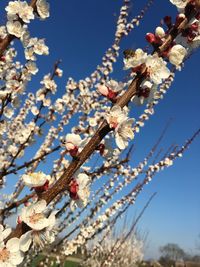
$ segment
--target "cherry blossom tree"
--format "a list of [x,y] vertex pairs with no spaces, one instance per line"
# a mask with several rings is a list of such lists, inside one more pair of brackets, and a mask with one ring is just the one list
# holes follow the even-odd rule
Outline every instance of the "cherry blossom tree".
[[[99,236],[107,236],[107,232],[135,202],[137,197],[156,174],[172,165],[176,159],[180,158],[200,132],[200,128],[181,146],[171,146],[164,155],[160,156],[157,149],[166,131],[166,128],[143,161],[134,167],[130,160],[130,156],[133,152],[134,137],[154,113],[154,107],[161,102],[174,80],[177,69],[182,70],[186,61],[200,45],[200,0],[170,0],[171,4],[177,6],[177,15],[175,19],[169,16],[163,17],[163,24],[145,35],[148,47],[124,50],[124,67],[126,79],[119,82],[110,77],[114,64],[118,59],[122,39],[126,38],[139,24],[154,1],[147,0],[147,4],[136,17],[132,18],[130,10],[130,0],[124,0],[119,13],[113,44],[106,52],[100,65],[87,77],[79,81],[69,78],[66,83],[66,92],[58,98],[57,79],[62,78],[61,61],[55,62],[52,73],[46,74],[40,82],[42,88],[30,93],[27,88],[33,77],[38,74],[37,57],[50,54],[45,40],[30,35],[29,25],[34,19],[44,20],[50,16],[50,6],[47,0],[36,0],[26,1],[16,0],[8,2],[6,7],[7,21],[5,25],[0,26],[0,142],[0,184],[2,192],[7,187],[10,177],[17,176],[17,183],[13,185],[14,190],[11,194],[3,193],[0,210],[0,266],[27,266],[40,251],[57,252],[59,261],[60,250],[64,256],[71,255]],[[132,249],[135,253],[131,261],[136,262],[141,255],[135,239],[122,238],[117,246],[129,253]],[[17,60],[16,38],[23,45],[25,63],[23,64]],[[130,117],[130,110],[144,104],[144,110],[137,119]],[[106,259],[100,266],[111,266],[113,258],[109,256],[110,251],[108,248]],[[40,168],[53,154],[55,159],[51,161],[51,169]],[[14,216],[17,224],[11,229],[9,223]],[[43,127],[49,124],[47,134],[43,135]],[[93,166],[94,159],[97,154],[100,160]],[[75,126],[71,123],[75,117],[79,123]],[[66,136],[63,130],[67,125],[69,130]],[[128,188],[124,194],[117,194],[125,188]],[[120,264],[120,253],[115,257]],[[123,266],[131,266],[125,261]],[[92,254],[96,253],[94,245]],[[93,193],[89,192],[93,186]],[[42,142],[38,141],[41,136]]]

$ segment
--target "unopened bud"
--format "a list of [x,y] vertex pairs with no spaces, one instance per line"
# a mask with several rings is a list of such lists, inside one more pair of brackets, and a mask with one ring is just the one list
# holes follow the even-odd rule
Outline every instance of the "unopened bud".
[[108,96],[107,94],[108,99],[112,100],[113,101],[117,100],[116,99],[117,93],[109,89]]
[[161,27],[157,27],[155,31],[155,35],[161,38],[163,38],[165,36],[165,32],[163,28]]
[[176,18],[176,25],[179,25],[185,18],[185,14],[181,14],[183,13],[179,14],[178,14]]
[[17,224],[21,224],[22,222],[22,220],[20,216],[18,216],[17,220]]
[[163,19],[165,24],[170,28],[172,25],[172,21],[171,16],[165,16],[164,19]]
[[109,95],[108,94],[108,89],[106,85],[99,85],[101,86],[97,86],[99,87],[97,88],[100,93],[105,96]]
[[194,23],[189,27],[194,31],[197,31],[199,26],[198,24],[200,23],[196,22]]
[[155,35],[152,33],[147,33],[146,35],[146,39],[149,43],[153,44],[151,43],[155,43],[156,39]]

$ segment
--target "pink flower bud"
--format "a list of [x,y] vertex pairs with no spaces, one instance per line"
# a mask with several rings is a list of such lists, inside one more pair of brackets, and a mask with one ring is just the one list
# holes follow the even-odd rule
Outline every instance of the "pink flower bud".
[[102,95],[107,96],[109,92],[109,91],[108,87],[104,85],[100,85],[98,88],[98,90]]
[[193,23],[190,27],[190,29],[194,30],[195,31],[199,30],[198,29],[198,22]]
[[66,145],[67,150],[69,151],[74,149],[75,147],[75,145],[73,143],[67,142]]
[[17,224],[21,224],[22,222],[22,220],[20,216],[18,216],[17,220]]

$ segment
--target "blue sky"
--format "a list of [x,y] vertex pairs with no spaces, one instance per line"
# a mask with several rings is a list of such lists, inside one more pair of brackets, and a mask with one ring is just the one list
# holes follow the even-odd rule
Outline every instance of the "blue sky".
[[[41,72],[37,75],[29,90],[34,90],[36,85],[39,89],[39,81],[43,74],[48,73],[56,59],[62,59],[61,67],[64,72],[64,77],[59,83],[59,94],[63,93],[66,80],[70,76],[76,80],[86,78],[101,61],[102,56],[112,42],[115,29],[116,16],[119,12],[122,0],[91,0],[55,1],[51,0],[51,17],[44,22],[38,21],[32,23],[30,27],[32,36],[45,38],[50,50],[50,55],[46,57],[40,57],[38,63]],[[158,247],[169,242],[177,243],[188,251],[194,251],[195,243],[200,232],[200,196],[199,192],[200,186],[200,139],[199,137],[186,153],[182,159],[177,160],[174,166],[157,175],[153,181],[145,189],[139,197],[135,206],[129,212],[130,217],[140,210],[152,193],[156,191],[158,194],[144,215],[139,226],[143,231],[148,231],[148,238],[149,248],[146,253],[146,257],[153,257],[158,255]],[[183,71],[177,73],[175,81],[168,94],[156,109],[156,113],[141,132],[135,139],[136,151],[132,158],[132,162],[137,164],[147,153],[158,137],[170,117],[174,119],[162,145],[165,149],[172,143],[182,144],[200,125],[200,109],[199,66],[200,54],[198,50],[187,62]],[[136,28],[128,38],[123,40],[120,60],[115,66],[112,77],[119,80],[127,74],[123,71],[122,51],[127,48],[145,47],[146,43],[144,37],[146,32],[153,31],[165,15],[175,16],[177,10],[166,0],[155,0],[153,7],[149,10],[139,28]],[[137,15],[141,7],[145,5],[145,0],[133,1],[132,15]],[[133,110],[130,115],[137,116],[138,110]],[[0,4],[2,10],[8,1]],[[4,23],[3,17],[0,22]]]

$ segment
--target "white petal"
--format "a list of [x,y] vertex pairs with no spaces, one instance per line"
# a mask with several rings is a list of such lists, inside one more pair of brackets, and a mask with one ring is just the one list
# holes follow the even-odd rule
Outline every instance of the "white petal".
[[49,226],[49,220],[46,218],[45,218],[38,220],[38,221],[37,223],[33,223],[27,222],[27,223],[32,229],[37,230],[41,230]]
[[14,265],[12,266],[20,265],[18,264],[22,263],[24,257],[22,252],[20,251],[13,253],[10,254],[9,259],[10,263]]
[[8,263],[9,262],[1,262],[1,267],[10,267],[14,267],[11,265],[9,266]]
[[31,235],[32,231],[29,231],[20,237],[20,242],[19,246],[20,250],[24,252],[28,251],[29,248],[32,242],[32,238]]
[[71,200],[70,205],[71,212],[72,211],[74,211],[76,206],[76,204],[74,200]]
[[3,232],[4,228],[0,223],[0,233]]
[[78,176],[77,181],[80,187],[85,187],[89,182],[90,181],[89,176],[83,173],[80,173]]
[[34,204],[34,210],[38,213],[39,213],[43,212],[46,208],[47,204],[45,200],[41,200],[37,202]]
[[11,228],[7,228],[3,231],[2,235],[4,240],[5,239],[9,236],[9,235],[11,232]]
[[126,143],[123,138],[121,138],[117,133],[115,139],[117,145],[121,150],[125,149],[127,145],[126,146],[127,141]]
[[47,227],[53,227],[54,226],[56,222],[56,218],[55,215],[57,214],[58,210],[54,211],[53,211],[48,218],[49,222],[49,226]]
[[19,239],[17,238],[13,238],[7,241],[9,242],[6,243],[6,247],[11,253],[19,251]]

